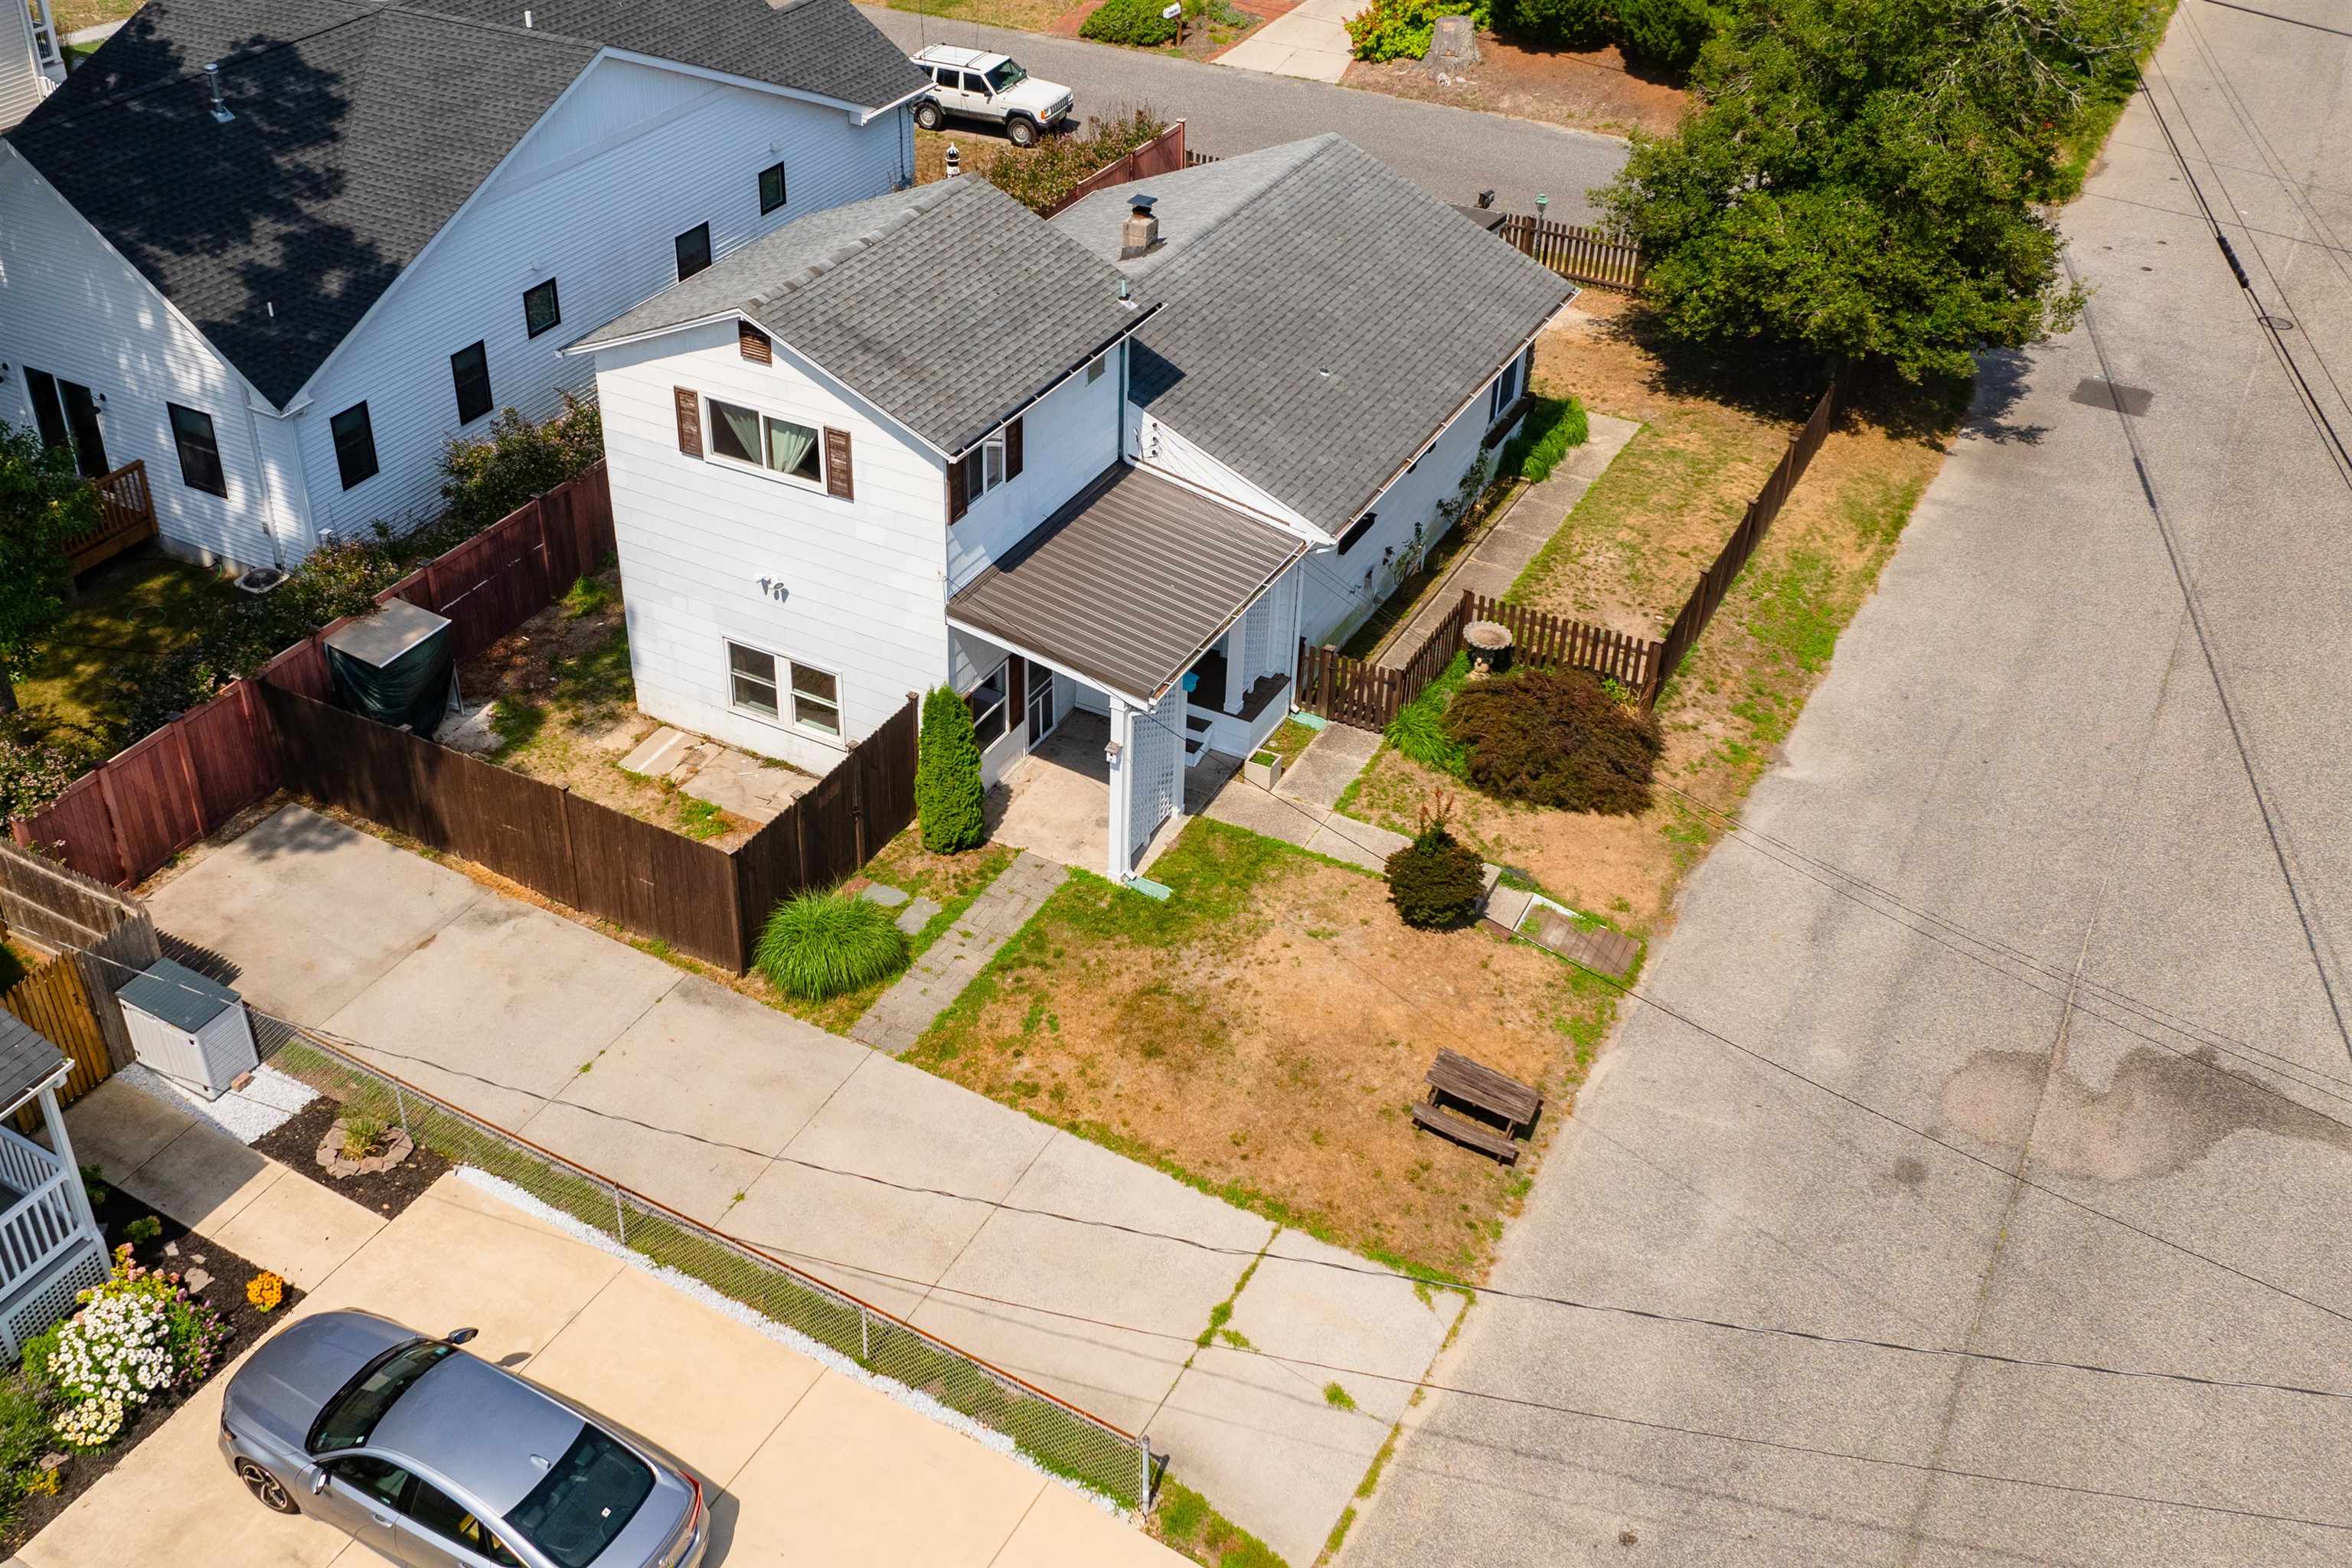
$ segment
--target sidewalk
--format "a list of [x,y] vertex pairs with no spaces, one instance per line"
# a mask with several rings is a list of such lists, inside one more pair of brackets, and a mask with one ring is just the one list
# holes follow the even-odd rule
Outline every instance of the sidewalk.
[[[1005,1443],[970,1436],[910,1407],[852,1370],[814,1358],[675,1287],[609,1246],[596,1246],[456,1172],[326,1269],[294,1316],[350,1307],[379,1312],[428,1333],[478,1326],[472,1354],[518,1370],[669,1448],[714,1487],[712,1560],[738,1568],[786,1563],[888,1568],[1175,1568],[1176,1554],[1004,1452]],[[101,1563],[173,1563],[178,1568],[367,1568],[384,1560],[323,1524],[262,1510],[229,1477],[215,1447],[225,1372],[39,1534],[16,1559],[27,1568],[89,1568]],[[223,1136],[184,1128],[127,1176],[127,1188],[178,1217],[186,1194],[261,1183],[247,1215],[282,1188],[299,1187],[369,1218],[353,1205],[283,1166],[257,1176],[249,1152]],[[136,1089],[110,1084],[75,1108],[76,1134],[133,1151],[162,1132]],[[257,1226],[236,1247],[253,1260],[289,1274],[310,1250],[299,1227]]]
[[1297,77],[1336,84],[1340,82],[1352,58],[1352,44],[1344,26],[1346,19],[1362,7],[1362,0],[1301,0],[1297,6],[1263,26],[1215,58],[1219,64],[1263,73]]
[[[150,902],[159,927],[246,965],[236,983],[255,1005],[343,1037],[382,1068],[596,1171],[761,1247],[1129,1430],[1150,1434],[1181,1479],[1297,1563],[1310,1563],[1389,1431],[1377,1388],[1355,1391],[1361,1408],[1343,1411],[1276,1364],[1196,1354],[1193,1342],[1261,1250],[1360,1267],[1362,1261],[1297,1234],[853,1041],[832,1035],[304,809],[289,806],[160,888]],[[1254,1343],[1361,1346],[1355,1365],[1408,1380],[1423,1374],[1461,1306],[1458,1298],[1297,1262],[1259,1268],[1235,1308]]]
[[1384,875],[1387,858],[1411,841],[1402,834],[1338,814],[1335,803],[1377,752],[1382,738],[1377,733],[1332,721],[1322,730],[1282,776],[1273,793],[1234,778],[1215,796],[1203,815]]

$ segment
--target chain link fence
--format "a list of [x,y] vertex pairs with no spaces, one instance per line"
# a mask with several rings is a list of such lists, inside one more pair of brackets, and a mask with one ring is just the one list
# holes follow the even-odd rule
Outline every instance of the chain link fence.
[[488,1123],[306,1033],[288,1029],[264,1047],[271,1066],[355,1111],[404,1128],[417,1145],[503,1180],[657,1265],[680,1271],[773,1321],[807,1336],[875,1373],[918,1392],[1013,1440],[1020,1451],[1043,1468],[1093,1489],[1131,1509],[1149,1507],[1156,1463],[1148,1438],[1129,1434],[761,1252]]

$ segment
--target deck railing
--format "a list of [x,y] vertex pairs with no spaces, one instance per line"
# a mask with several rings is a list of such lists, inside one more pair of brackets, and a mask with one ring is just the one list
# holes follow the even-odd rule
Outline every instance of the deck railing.
[[79,1179],[79,1173],[67,1170],[54,1154],[9,1130],[0,1128],[0,1180],[23,1195],[0,1214],[0,1290],[30,1278],[79,1236],[79,1224],[67,1183]]
[[135,461],[89,481],[98,495],[100,517],[97,527],[69,541],[65,549],[73,571],[78,574],[156,535],[157,528],[152,493],[142,459]]

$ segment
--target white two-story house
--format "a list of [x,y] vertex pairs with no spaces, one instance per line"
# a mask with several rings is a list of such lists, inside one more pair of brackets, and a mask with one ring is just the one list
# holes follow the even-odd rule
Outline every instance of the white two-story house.
[[0,0],[0,131],[21,121],[66,79],[61,43],[45,0]]
[[142,460],[167,551],[236,568],[295,565],[322,539],[384,524],[402,531],[438,513],[441,457],[450,439],[480,437],[506,406],[536,419],[557,411],[560,389],[592,393],[587,367],[557,353],[577,333],[798,216],[901,186],[912,176],[910,104],[928,81],[847,0],[703,0],[667,6],[625,0],[152,0],[0,142],[0,418],[36,427],[92,477]]
[[[1185,765],[1207,750],[1245,754],[1284,717],[1300,637],[1318,638],[1364,607],[1357,552],[1417,549],[1483,446],[1517,418],[1530,342],[1571,292],[1563,282],[1335,137],[1180,174],[1112,194],[1047,224],[983,182],[958,178],[800,219],[587,334],[570,350],[595,359],[639,707],[660,718],[822,773],[916,692],[947,682],[970,702],[992,784],[1076,714],[1101,735],[1106,874],[1125,879],[1182,808]],[[1175,317],[1188,307],[1208,323],[1189,334]]]

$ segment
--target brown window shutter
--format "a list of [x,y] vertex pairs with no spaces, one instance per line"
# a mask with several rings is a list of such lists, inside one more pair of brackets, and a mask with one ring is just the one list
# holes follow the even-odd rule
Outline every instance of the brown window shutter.
[[833,427],[825,427],[823,432],[826,491],[829,495],[847,500],[855,500],[850,434],[846,431]]
[[1023,420],[1017,416],[1008,424],[1005,432],[1006,454],[1005,476],[1008,480],[1017,477],[1023,472],[1024,458],[1024,432]]
[[674,387],[678,448],[682,453],[698,459],[704,456],[699,396],[692,388]]
[[969,504],[963,463],[961,458],[950,458],[948,465],[947,484],[948,520],[951,525],[967,513]]
[[748,321],[739,321],[739,347],[742,359],[764,364],[772,363],[771,341],[766,333]]

